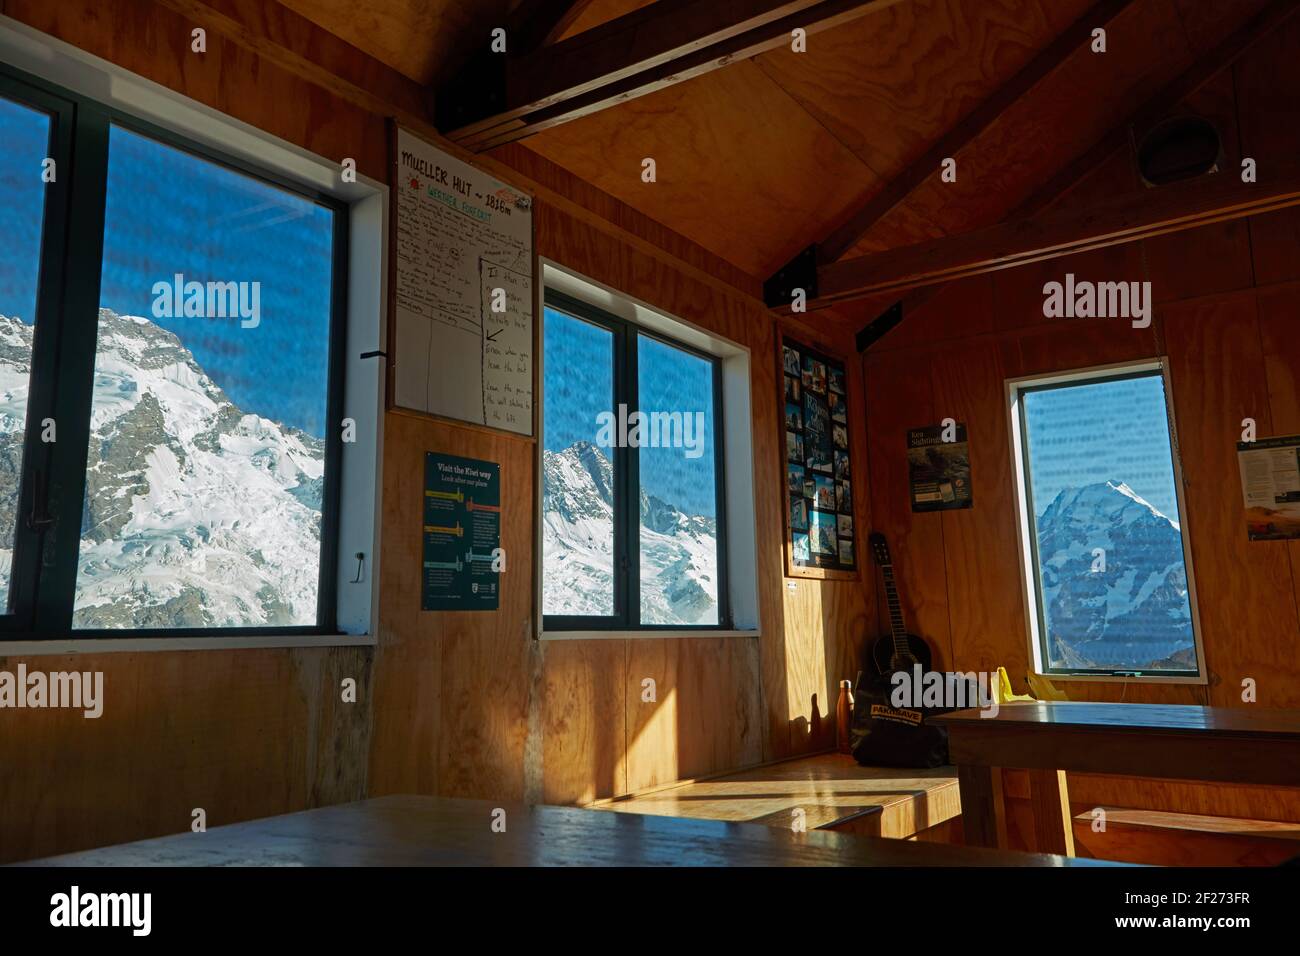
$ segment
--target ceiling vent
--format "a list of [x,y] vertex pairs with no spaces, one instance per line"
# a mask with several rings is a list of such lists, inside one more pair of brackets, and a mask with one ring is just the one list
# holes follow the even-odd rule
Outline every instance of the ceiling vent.
[[1206,119],[1196,116],[1183,116],[1164,120],[1146,133],[1137,147],[1137,160],[1139,172],[1146,186],[1158,186],[1190,179],[1218,171],[1222,160],[1222,143],[1216,127]]

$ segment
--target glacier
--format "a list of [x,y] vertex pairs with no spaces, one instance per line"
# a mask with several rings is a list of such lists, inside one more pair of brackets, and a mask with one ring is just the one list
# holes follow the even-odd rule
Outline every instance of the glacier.
[[[598,616],[614,614],[614,477],[612,464],[598,446],[581,440],[561,451],[543,450],[542,540],[543,544],[543,614],[550,615]],[[641,625],[717,625],[717,524],[712,517],[687,514],[674,505],[644,491],[639,496]]]
[[[317,621],[325,447],[322,439],[235,406],[175,335],[145,318],[100,309],[93,387],[91,429],[73,622],[76,628],[162,628],[314,625]],[[14,505],[0,508],[0,596],[7,597],[34,328],[17,318],[0,316],[0,500]]]

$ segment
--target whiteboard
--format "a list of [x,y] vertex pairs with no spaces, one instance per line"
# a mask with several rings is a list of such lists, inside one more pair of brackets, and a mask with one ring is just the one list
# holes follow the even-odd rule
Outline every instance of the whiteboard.
[[393,359],[393,402],[398,406],[529,435],[533,433],[533,356],[534,328],[532,211],[529,197],[453,157],[398,126],[396,157],[394,324]]

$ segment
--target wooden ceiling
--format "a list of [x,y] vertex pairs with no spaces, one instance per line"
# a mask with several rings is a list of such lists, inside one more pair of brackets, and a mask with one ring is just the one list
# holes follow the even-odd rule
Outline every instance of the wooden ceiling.
[[[847,250],[846,259],[986,227],[1005,220],[1120,125],[1134,109],[1161,93],[1269,4],[1269,0],[901,0],[809,37],[807,53],[780,48],[540,132],[522,144],[754,276],[763,279],[804,248],[827,237],[882,192],[885,210]],[[349,0],[279,0],[295,11],[421,84],[437,86],[520,4],[509,0],[395,0],[359,5]],[[651,0],[587,0],[561,35],[571,36],[645,6]],[[938,169],[912,165],[949,142],[956,144],[957,182],[941,183]],[[1071,39],[1087,16],[1102,17],[1108,48],[1102,55]],[[657,183],[642,182],[642,160],[656,161]],[[862,316],[838,307],[838,318],[858,323]],[[1062,36],[1071,43],[1056,56]]]

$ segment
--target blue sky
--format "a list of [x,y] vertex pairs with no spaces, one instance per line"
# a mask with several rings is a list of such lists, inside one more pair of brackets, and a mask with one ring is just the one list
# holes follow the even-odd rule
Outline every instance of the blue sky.
[[[716,509],[712,391],[712,363],[650,338],[638,338],[638,398],[641,411],[705,413],[704,449],[701,458],[687,459],[683,448],[641,448],[640,471],[642,489],[693,515],[713,516]],[[608,330],[546,308],[544,328],[544,400],[543,439],[545,449],[558,453],[580,440],[596,443],[598,412],[613,410],[613,336]]]
[[1062,489],[1109,480],[1121,481],[1171,519],[1178,520],[1163,379],[1158,375],[1024,393],[1025,409],[1028,430],[1034,507],[1040,516]]
[[[111,131],[109,171],[100,304],[118,313],[146,316],[176,334],[206,372],[243,409],[304,430],[318,437],[324,436],[332,263],[333,211],[281,189],[115,126]],[[0,182],[7,200],[0,207],[0,231],[8,245],[0,261],[0,313],[33,321],[36,286],[35,251],[43,191],[39,171],[47,149],[44,117],[0,99]],[[260,282],[261,322],[256,328],[242,328],[238,319],[153,317],[153,284],[180,272],[187,280]]]
[[18,106],[0,97],[0,141],[5,145],[0,157],[0,188],[5,198],[0,205],[0,233],[4,242],[4,251],[0,258],[0,314],[19,317],[30,324],[34,318],[45,188],[41,180],[42,162],[48,155],[49,122],[46,116]]

